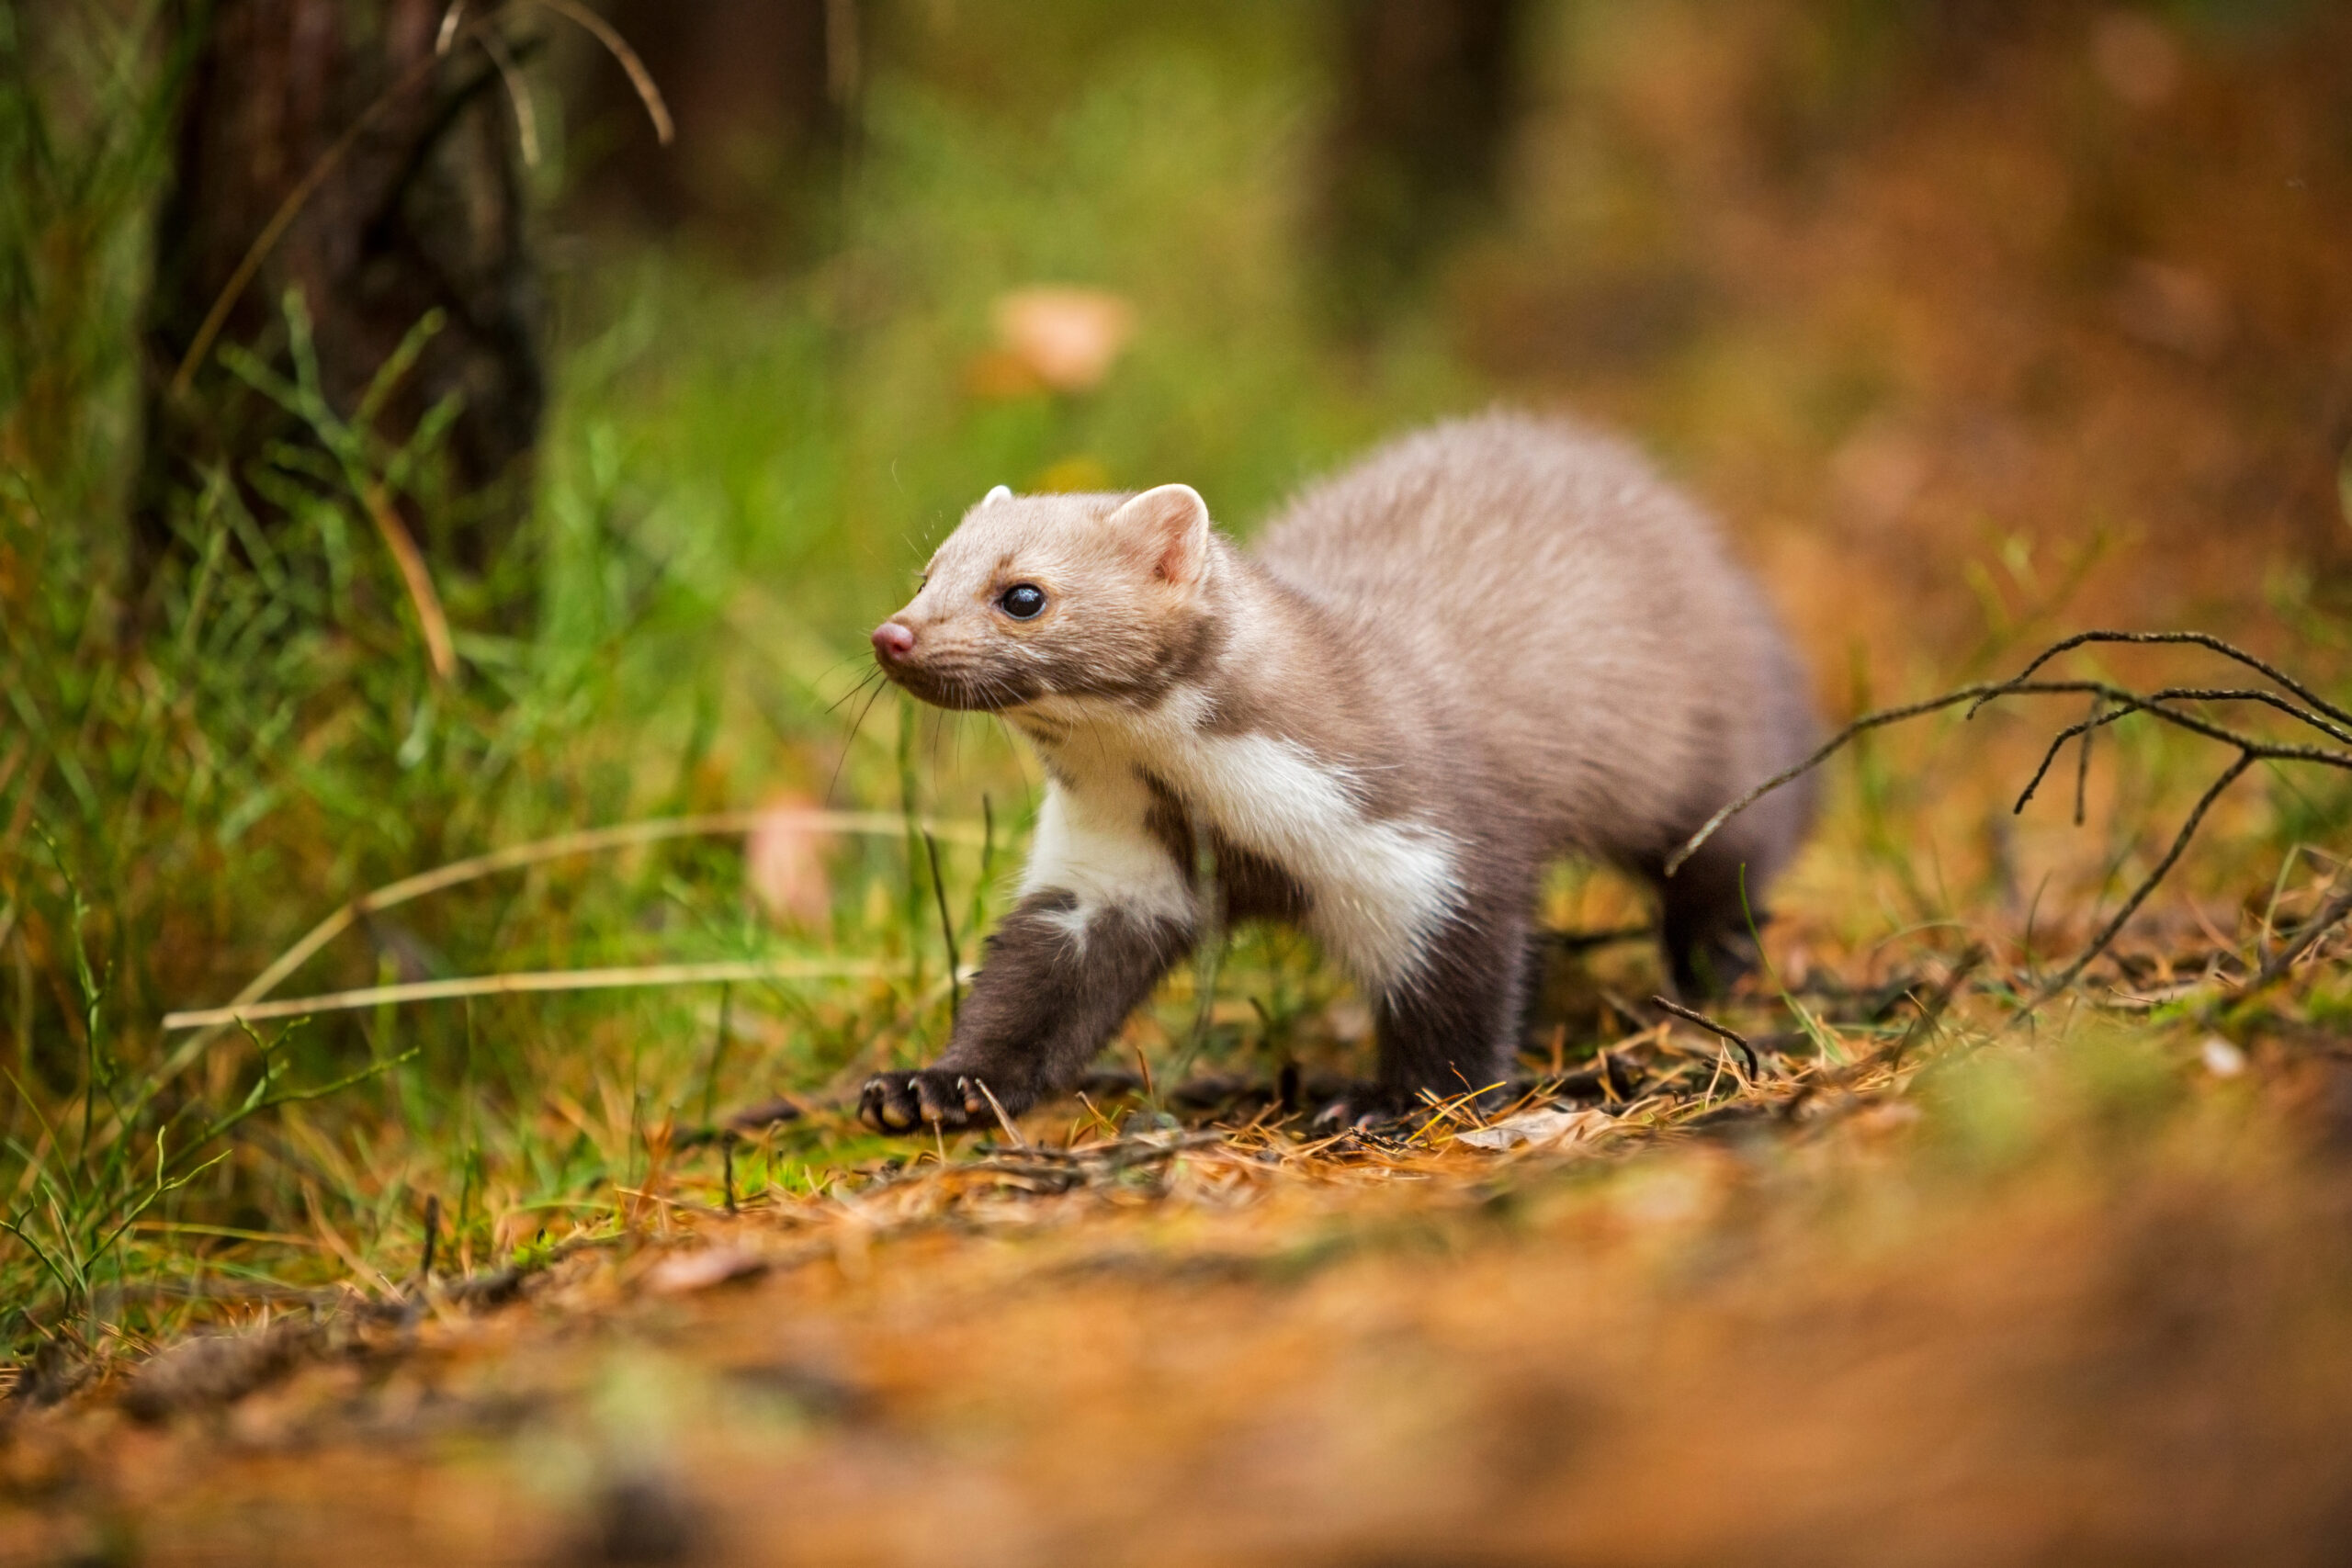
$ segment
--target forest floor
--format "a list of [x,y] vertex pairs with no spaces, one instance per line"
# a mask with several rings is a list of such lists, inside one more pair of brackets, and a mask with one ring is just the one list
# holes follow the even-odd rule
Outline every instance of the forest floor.
[[[1757,1046],[1758,1071],[1703,1029],[1665,1019],[1484,1120],[1449,1106],[1386,1134],[1319,1131],[1279,1103],[1297,1084],[1199,1078],[1159,1097],[1121,1074],[1020,1124],[748,1191],[759,1134],[724,1162],[669,1150],[599,1229],[543,1239],[507,1268],[353,1277],[336,1288],[248,1300],[232,1323],[75,1390],[19,1387],[0,1436],[0,1562],[1466,1563],[2343,1562],[2352,1525],[2352,1039],[2313,1019],[2308,969],[2253,998],[2240,953],[2191,938],[2177,953],[2143,945],[2027,1025],[2011,1022],[2019,979],[1968,954],[1852,991],[1816,970],[1801,994],[1755,994],[1719,1015]],[[870,1146],[833,1109],[782,1123],[801,1148]]]

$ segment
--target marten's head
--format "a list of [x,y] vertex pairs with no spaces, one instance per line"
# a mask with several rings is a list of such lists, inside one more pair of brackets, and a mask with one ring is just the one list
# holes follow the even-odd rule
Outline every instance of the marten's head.
[[877,661],[888,677],[922,700],[945,708],[1001,710],[1051,696],[1092,696],[1145,705],[1195,670],[1214,641],[1214,621],[1205,604],[1214,558],[1210,519],[1203,499],[1188,486],[1170,483],[1137,494],[1015,495],[1000,486],[971,510],[929,561],[917,596],[871,634]]

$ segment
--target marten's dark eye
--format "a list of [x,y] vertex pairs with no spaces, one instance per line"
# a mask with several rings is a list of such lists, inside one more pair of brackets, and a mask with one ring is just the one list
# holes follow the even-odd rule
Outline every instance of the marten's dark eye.
[[999,606],[1008,615],[1016,619],[1026,620],[1035,617],[1046,607],[1046,596],[1043,591],[1033,584],[1020,583],[1006,589],[998,601]]

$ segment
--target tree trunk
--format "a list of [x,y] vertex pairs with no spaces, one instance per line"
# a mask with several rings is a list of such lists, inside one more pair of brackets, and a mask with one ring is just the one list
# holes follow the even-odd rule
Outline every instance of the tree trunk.
[[580,96],[581,142],[600,150],[585,172],[579,201],[667,235],[682,229],[754,265],[820,252],[833,226],[841,160],[848,151],[864,43],[858,6],[848,0],[613,0],[608,14],[665,93],[677,121],[674,145],[660,145],[628,80],[607,62],[597,62]]
[[[174,181],[158,220],[153,287],[147,315],[148,416],[137,505],[139,539],[150,559],[170,547],[169,499],[225,465],[266,519],[271,512],[249,480],[273,442],[305,439],[297,421],[222,368],[218,346],[234,343],[283,368],[288,361],[284,298],[299,293],[312,324],[321,381],[330,407],[347,420],[386,359],[430,310],[447,318],[376,421],[386,439],[405,441],[426,412],[454,393],[462,409],[445,438],[447,504],[422,508],[427,554],[477,569],[490,558],[521,510],[546,395],[538,346],[539,298],[526,245],[514,132],[495,63],[470,34],[436,58],[444,0],[189,0],[187,27],[200,28],[175,141]],[[239,282],[240,265],[303,182],[315,183],[250,276]],[[172,384],[220,299],[233,301],[183,390]]]
[[1519,115],[1521,0],[1340,0],[1338,51],[1340,106],[1329,146],[1324,219],[1336,296],[1342,313],[1361,325],[1420,280],[1442,248],[1494,206],[1510,130]]

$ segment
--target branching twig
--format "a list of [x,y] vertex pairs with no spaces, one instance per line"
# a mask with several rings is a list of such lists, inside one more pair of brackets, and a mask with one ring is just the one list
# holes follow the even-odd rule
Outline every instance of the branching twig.
[[[2094,698],[2091,716],[2056,734],[2014,809],[2020,810],[2032,798],[2067,741],[2080,735],[2086,739],[2093,729],[2136,713],[2145,713],[2208,738],[2244,748],[2251,746],[2278,760],[2307,761],[2337,767],[2352,767],[2352,754],[2340,754],[2317,748],[2283,746],[2256,741],[2163,705],[2175,701],[2248,701],[2269,706],[2352,744],[2352,735],[2267,693],[2231,689],[2168,688],[2143,696],[2100,682],[2086,682]],[[2087,771],[2086,759],[2078,770],[2076,824],[2082,822],[2082,791]]]
[[2041,987],[2021,1011],[2030,1013],[2073,984],[2117,936],[2134,912],[2168,874],[2190,840],[2210,807],[2257,759],[2250,753],[2243,753],[2210,785],[2183,824],[2164,857],[2127,898],[2123,906],[2066,969]]
[[2103,694],[2094,694],[2091,699],[2088,716],[2083,726],[2079,750],[2073,825],[2079,827],[2085,824],[2087,784],[2094,733],[2099,721],[2104,702]]
[[[1664,863],[1670,876],[1728,820],[1764,796],[1805,775],[1867,731],[1967,703],[1970,718],[1989,702],[2010,695],[2083,694],[2092,699],[2089,714],[2054,736],[2013,808],[2022,812],[2069,741],[2079,740],[2075,820],[2082,822],[2092,735],[2098,728],[2137,713],[2235,750],[2237,756],[2199,798],[2160,861],[2072,963],[2025,1003],[2018,1016],[2027,1016],[2075,982],[2106,950],[2177,862],[2219,795],[2258,761],[2300,761],[2352,772],[2352,715],[2270,664],[2209,634],[2091,631],[2053,643],[2010,680],[1973,684],[1924,701],[1865,714],[1833,735],[1803,761],[1774,775],[1717,812]],[[2031,678],[2052,660],[2075,648],[2106,643],[2196,646],[2260,672],[2301,704],[2266,691],[2244,688],[2168,687],[2144,694],[2100,680],[2051,681]],[[2344,745],[2328,747],[2266,739],[2173,705],[2188,702],[2250,704],[2269,708]],[[2352,892],[2316,917],[2292,949],[2297,956],[2334,925],[2352,916]],[[2294,959],[2284,953],[2265,967],[2259,986]]]
[[2028,664],[2016,679],[2023,682],[2052,659],[2076,648],[2093,644],[2191,645],[2204,648],[2260,672],[2317,710],[2345,725],[2352,727],[2352,713],[2328,703],[2308,688],[2265,661],[2210,634],[2196,632],[2133,632],[2094,630],[2075,635],[2051,646]]

